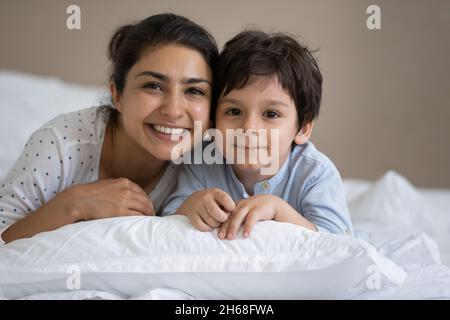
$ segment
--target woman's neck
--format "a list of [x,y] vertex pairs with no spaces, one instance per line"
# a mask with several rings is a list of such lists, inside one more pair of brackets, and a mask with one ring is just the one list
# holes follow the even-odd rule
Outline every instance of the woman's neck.
[[145,192],[150,193],[159,181],[163,174],[166,166],[168,162],[156,158],[131,140],[126,134],[119,118],[115,123],[108,122],[103,143],[100,166],[101,169],[100,174],[100,179],[115,178],[127,178],[140,186]]

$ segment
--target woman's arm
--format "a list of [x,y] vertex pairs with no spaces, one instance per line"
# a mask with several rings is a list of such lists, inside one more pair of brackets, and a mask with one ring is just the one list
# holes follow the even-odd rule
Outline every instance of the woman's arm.
[[74,223],[78,221],[89,220],[118,216],[141,215],[154,215],[154,210],[153,206],[145,192],[136,184],[125,178],[118,179],[108,179],[71,187],[65,190],[34,212],[27,215],[22,219],[11,225],[1,235],[1,239],[6,243],[23,238],[31,237],[36,234],[41,232],[53,230],[68,224]]
[[74,223],[79,220],[76,215],[76,211],[71,208],[69,204],[65,204],[61,198],[66,196],[63,192],[34,212],[30,214],[8,227],[1,235],[2,240],[6,243],[19,239],[31,237],[38,233],[53,230],[68,224]]
[[44,127],[35,132],[28,140],[21,155],[7,175],[0,188],[0,244],[2,239],[7,242],[26,237],[30,237],[40,232],[52,230],[80,220],[88,220],[123,215],[143,214],[154,215],[154,209],[147,194],[138,186],[127,179],[111,179],[76,185],[72,185],[75,177],[84,176],[78,167],[73,165],[79,161],[75,156],[66,154],[65,150],[60,140],[52,129]]

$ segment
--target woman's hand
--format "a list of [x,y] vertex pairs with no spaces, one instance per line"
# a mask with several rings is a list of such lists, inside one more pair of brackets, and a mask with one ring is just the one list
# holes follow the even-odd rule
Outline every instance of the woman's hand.
[[70,187],[59,194],[51,201],[60,202],[61,207],[66,207],[68,211],[76,220],[91,220],[119,216],[144,215],[152,216],[156,214],[152,203],[148,196],[143,189],[133,182],[125,178],[107,179],[81,185]]
[[230,195],[222,190],[218,189],[205,189],[194,193],[186,199],[176,212],[178,214],[186,215],[193,226],[202,231],[210,231],[221,226],[222,223],[227,220],[230,212],[235,208],[235,204]]

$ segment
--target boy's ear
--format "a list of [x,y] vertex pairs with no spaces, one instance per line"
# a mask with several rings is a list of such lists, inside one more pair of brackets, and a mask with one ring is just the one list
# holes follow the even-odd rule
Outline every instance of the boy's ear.
[[121,95],[118,91],[114,82],[115,81],[110,81],[109,86],[110,94],[111,92],[112,101],[116,109],[122,114],[123,108],[121,104]]
[[303,126],[303,127],[297,134],[294,139],[294,142],[298,145],[300,145],[306,143],[309,139],[312,133],[312,130],[314,126],[314,122],[312,121]]

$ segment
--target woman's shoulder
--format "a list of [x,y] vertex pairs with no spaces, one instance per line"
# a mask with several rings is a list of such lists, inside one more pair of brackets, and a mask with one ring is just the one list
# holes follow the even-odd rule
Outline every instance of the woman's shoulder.
[[106,127],[112,108],[108,106],[100,106],[96,107],[91,107],[59,115],[43,125],[39,130],[51,130],[59,139],[63,144],[74,142],[92,143],[96,144],[102,141]]

